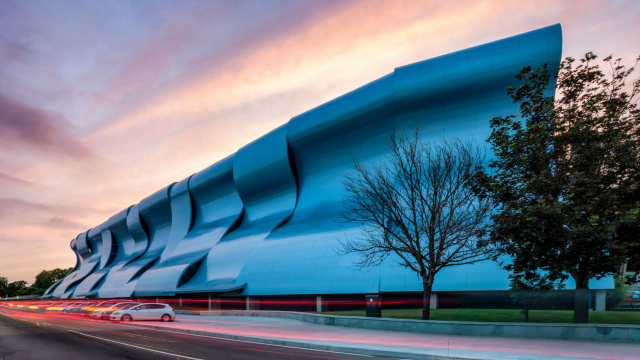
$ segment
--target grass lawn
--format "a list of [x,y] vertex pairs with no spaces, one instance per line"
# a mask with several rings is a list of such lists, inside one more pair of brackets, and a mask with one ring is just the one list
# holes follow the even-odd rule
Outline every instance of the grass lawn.
[[[524,322],[524,315],[518,310],[488,309],[436,309],[431,311],[431,320],[458,321],[499,322]],[[636,312],[622,311],[609,311],[605,312],[589,312],[589,323],[600,324],[627,324],[640,325],[640,311]],[[531,310],[529,316],[530,322],[541,323],[571,323],[573,318],[573,311],[547,310]],[[421,309],[396,309],[382,310],[382,318],[421,319]],[[342,311],[324,312],[321,314],[351,316],[365,316],[365,310],[357,311]]]

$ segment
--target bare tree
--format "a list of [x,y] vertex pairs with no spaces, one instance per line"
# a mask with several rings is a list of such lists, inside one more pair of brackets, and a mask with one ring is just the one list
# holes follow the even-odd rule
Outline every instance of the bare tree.
[[442,268],[473,263],[492,258],[492,252],[482,240],[482,233],[490,214],[490,203],[478,197],[470,187],[472,178],[483,164],[485,157],[484,152],[472,142],[453,139],[430,142],[420,140],[418,128],[414,133],[389,137],[389,160],[381,165],[364,165],[356,160],[354,162],[355,174],[346,176],[344,181],[345,193],[340,221],[346,223],[355,223],[361,225],[362,231],[361,236],[341,241],[340,253],[358,253],[362,258],[354,264],[361,269],[379,265],[389,256],[395,254],[399,265],[412,270],[421,277],[423,284],[423,321],[430,318],[430,298],[435,276]]

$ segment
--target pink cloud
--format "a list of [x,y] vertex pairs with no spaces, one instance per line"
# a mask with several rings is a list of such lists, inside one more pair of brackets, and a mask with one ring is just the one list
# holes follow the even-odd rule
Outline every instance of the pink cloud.
[[91,155],[91,151],[73,136],[68,130],[68,124],[60,115],[52,114],[30,106],[20,101],[12,99],[0,94],[0,150],[7,151],[11,149],[29,149],[34,152],[48,154],[57,153],[76,158],[80,158]]

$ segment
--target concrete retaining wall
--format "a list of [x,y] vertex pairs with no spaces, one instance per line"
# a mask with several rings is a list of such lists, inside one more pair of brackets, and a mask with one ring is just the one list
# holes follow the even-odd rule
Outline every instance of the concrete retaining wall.
[[286,318],[315,324],[397,331],[438,334],[478,336],[493,336],[513,338],[533,338],[612,342],[640,343],[640,326],[634,325],[563,324],[513,323],[465,322],[454,321],[414,320],[327,315],[280,311],[235,311],[227,310],[205,311],[194,311],[176,310],[177,314],[209,315],[222,316],[256,316]]

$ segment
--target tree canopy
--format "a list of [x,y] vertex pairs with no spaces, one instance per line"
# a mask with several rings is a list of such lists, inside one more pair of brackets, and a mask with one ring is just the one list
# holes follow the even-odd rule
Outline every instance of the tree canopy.
[[35,278],[35,282],[31,285],[36,288],[42,289],[45,291],[52,285],[56,282],[64,278],[73,268],[68,268],[64,269],[60,268],[56,268],[51,270],[42,270]]
[[8,285],[8,281],[7,277],[1,276],[0,277],[0,296],[6,296],[7,287]]
[[23,280],[18,280],[20,281],[15,281],[8,284],[7,287],[6,292],[7,292],[6,296],[11,297],[22,295],[22,293],[21,292],[27,288],[27,282]]
[[9,283],[7,277],[0,277],[0,296],[13,297],[23,295],[38,295],[42,294],[52,285],[56,282],[64,278],[73,268],[68,268],[64,269],[60,268],[56,268],[51,270],[42,270],[35,278],[35,282],[31,286],[27,286],[27,281],[21,280]]
[[637,107],[637,96],[640,91],[640,79],[630,80],[634,69],[625,67],[611,57],[603,59],[606,72],[596,62],[596,55],[588,52],[583,59],[565,58],[557,73],[556,98],[548,90],[553,74],[549,74],[547,66],[535,69],[526,66],[516,77],[523,82],[518,88],[508,88],[508,94],[520,108],[519,114],[494,118],[491,122],[492,132],[488,141],[492,146],[495,156],[480,179],[482,192],[498,206],[492,218],[491,238],[503,253],[511,256],[512,262],[506,264],[506,268],[532,281],[541,269],[551,281],[572,278],[576,284],[575,322],[588,322],[588,281],[616,273],[627,259],[638,254],[637,228],[640,223],[640,112]]

